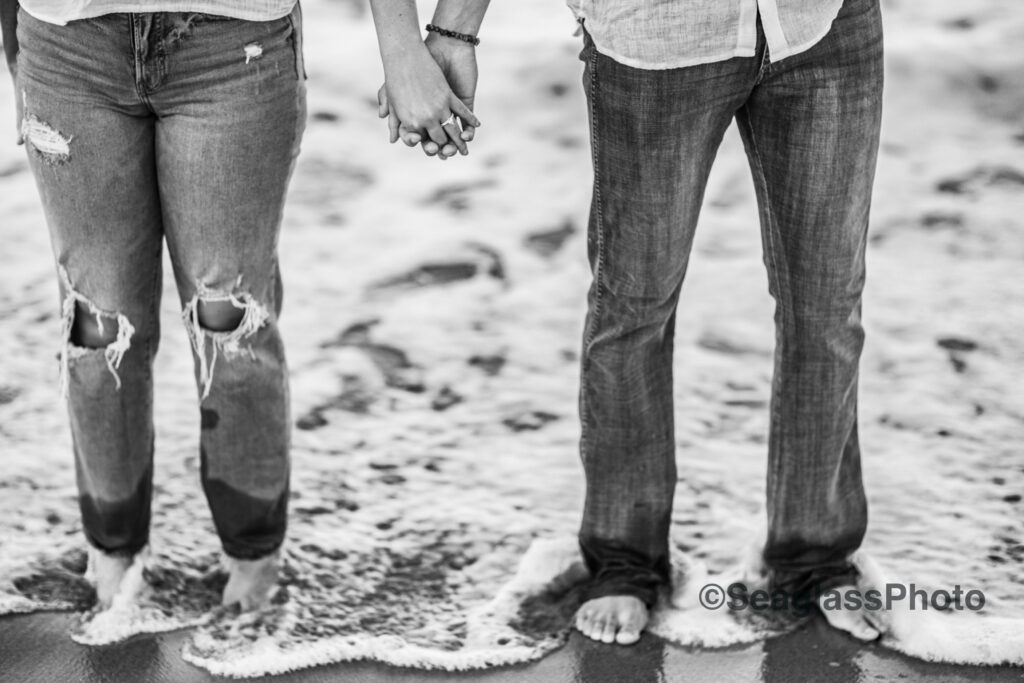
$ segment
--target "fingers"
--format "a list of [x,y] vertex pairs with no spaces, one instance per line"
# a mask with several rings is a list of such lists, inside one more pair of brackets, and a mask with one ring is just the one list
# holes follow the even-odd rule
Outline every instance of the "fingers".
[[422,143],[422,148],[424,152],[427,156],[433,156],[437,155],[441,148],[438,144],[428,139]]
[[400,120],[394,110],[389,109],[387,116],[388,116],[389,142],[393,144],[395,142],[399,139],[399,133],[401,126]]
[[433,146],[424,145],[424,152],[430,156],[438,155],[443,160],[449,156],[442,153],[446,144],[450,141],[440,121],[430,126],[426,131],[430,139],[436,146],[436,151]]
[[430,139],[432,140],[440,146],[443,146],[448,140],[448,136],[440,122],[439,121],[427,127],[426,132]]
[[457,154],[468,155],[468,145],[475,137],[475,124],[480,123],[464,103],[458,108],[466,117],[453,110],[446,121],[438,121],[432,125],[418,129],[407,126],[402,121],[388,99],[386,88],[382,86],[378,93],[378,113],[387,119],[389,134],[389,141],[393,143],[400,140],[407,146],[412,147],[420,145],[427,156],[436,156],[444,160]]
[[480,126],[480,122],[469,107],[463,101],[453,94],[448,102],[452,112],[466,123],[475,128]]
[[[454,147],[461,155],[468,155],[468,148],[465,140],[462,139],[460,130],[453,116],[452,122],[442,126],[452,144],[445,145],[445,148]],[[453,149],[452,155],[455,153]]]
[[399,137],[406,146],[411,147],[417,146],[422,141],[422,135],[417,131],[407,128],[404,124],[400,124],[399,129]]

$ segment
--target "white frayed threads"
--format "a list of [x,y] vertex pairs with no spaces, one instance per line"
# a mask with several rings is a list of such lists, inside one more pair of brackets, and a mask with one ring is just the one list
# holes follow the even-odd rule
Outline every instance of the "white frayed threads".
[[[199,380],[202,385],[201,401],[208,397],[212,385],[213,375],[217,359],[220,353],[229,355],[242,353],[241,341],[257,332],[269,320],[269,314],[266,308],[257,302],[247,293],[234,294],[213,291],[200,282],[196,294],[185,306],[182,316],[187,331],[199,363]],[[202,327],[199,314],[199,302],[225,302],[230,302],[233,306],[243,311],[243,317],[235,329],[223,332],[213,332]],[[207,338],[211,341],[209,355],[207,351]],[[241,283],[241,275],[235,283],[236,289]],[[247,348],[248,353],[252,356],[252,348]]]
[[[72,138],[63,135],[33,114],[26,113],[22,121],[20,131],[22,138],[46,159],[51,162],[62,163],[70,160],[70,145]],[[23,92],[23,103],[26,112],[28,111],[27,95]]]
[[118,325],[118,332],[115,340],[106,346],[103,351],[108,368],[116,383],[116,387],[119,391],[122,384],[117,371],[125,354],[130,348],[135,329],[126,316],[120,313],[107,312],[100,309],[91,301],[74,289],[67,271],[64,266],[60,266],[59,273],[66,290],[66,295],[62,304],[62,326],[61,333],[63,342],[60,353],[60,389],[62,397],[67,398],[69,390],[70,360],[85,355],[93,350],[73,345],[71,339],[77,303],[82,303],[96,319],[99,330],[102,335],[105,317],[115,319]]
[[261,58],[263,54],[263,48],[261,44],[257,43],[251,43],[244,46],[245,62],[247,64],[254,60]]

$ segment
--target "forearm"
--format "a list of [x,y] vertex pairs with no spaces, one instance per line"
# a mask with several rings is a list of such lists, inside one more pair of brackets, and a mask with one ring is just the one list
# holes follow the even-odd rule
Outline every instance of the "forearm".
[[380,52],[386,75],[402,68],[402,63],[428,56],[422,43],[415,0],[369,0],[377,34]]
[[16,56],[18,51],[18,44],[16,35],[18,0],[0,0],[0,35],[2,39],[7,65],[12,74],[14,73]]
[[475,35],[479,32],[484,16],[488,8],[490,0],[439,0],[434,13],[432,23],[438,27],[457,32]]

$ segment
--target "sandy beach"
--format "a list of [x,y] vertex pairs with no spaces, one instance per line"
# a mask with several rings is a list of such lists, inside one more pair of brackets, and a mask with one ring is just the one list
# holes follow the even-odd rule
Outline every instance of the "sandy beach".
[[374,96],[382,78],[372,24],[363,1],[304,1],[310,118],[287,206],[280,248],[286,295],[281,324],[288,352],[295,427],[290,531],[281,591],[272,608],[248,617],[217,609],[219,549],[198,480],[199,415],[189,349],[170,275],[164,281],[161,349],[156,361],[156,485],[152,545],[142,600],[113,614],[85,616],[93,598],[82,578],[84,555],[66,415],[58,391],[59,302],[47,231],[23,148],[14,145],[14,96],[9,79],[0,80],[0,454],[0,664],[0,680],[183,681],[305,670],[274,680],[699,681],[1021,680],[1021,669],[1024,659],[1024,245],[1024,14],[1014,0],[883,2],[887,44],[886,109],[871,225],[860,394],[861,443],[872,519],[863,552],[886,579],[940,590],[957,585],[985,592],[986,609],[972,614],[897,613],[892,635],[867,647],[826,629],[821,620],[784,627],[702,610],[689,601],[701,583],[735,576],[761,528],[773,332],[752,184],[737,132],[729,130],[713,171],[677,319],[675,375],[679,477],[672,532],[679,598],[656,612],[651,636],[635,649],[612,650],[584,642],[568,628],[575,595],[545,592],[555,577],[579,562],[572,543],[583,495],[576,414],[579,345],[589,273],[584,252],[591,162],[572,15],[558,1],[495,1],[481,35],[478,113],[483,123],[468,157],[441,162],[387,141]]

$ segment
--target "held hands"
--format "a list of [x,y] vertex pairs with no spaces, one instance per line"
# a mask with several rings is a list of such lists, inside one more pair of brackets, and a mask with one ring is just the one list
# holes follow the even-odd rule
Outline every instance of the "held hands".
[[425,154],[444,160],[458,153],[468,154],[467,143],[473,140],[479,121],[472,111],[478,74],[474,46],[431,34],[424,43],[425,50],[415,50],[402,63],[402,67],[386,74],[386,82],[378,91],[379,116],[387,119],[392,144],[400,139],[409,147],[421,145]]

